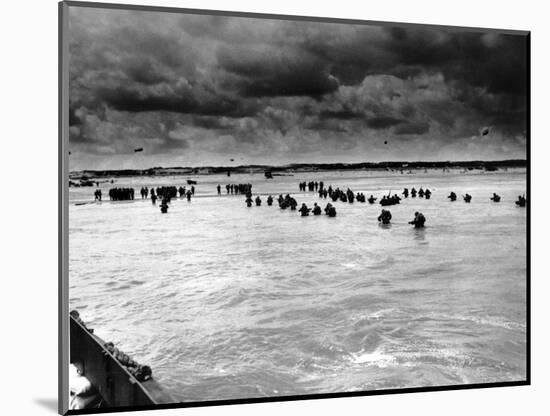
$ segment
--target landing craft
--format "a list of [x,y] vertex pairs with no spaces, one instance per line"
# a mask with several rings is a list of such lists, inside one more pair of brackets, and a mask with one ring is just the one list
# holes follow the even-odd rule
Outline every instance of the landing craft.
[[489,129],[490,128],[486,127],[484,128],[483,128],[481,132],[483,136],[484,136],[488,135],[489,131]]
[[134,149],[134,152],[138,153],[136,152],[142,152],[143,150],[143,148],[135,148],[137,149]]
[[232,158],[229,160],[233,162],[235,160]]
[[389,142],[385,141],[384,140],[384,144],[387,144]]
[[266,171],[264,174],[267,180],[268,179],[273,179],[272,173],[270,171]]
[[196,185],[197,183],[197,181],[191,180],[187,180],[187,184],[190,185]]

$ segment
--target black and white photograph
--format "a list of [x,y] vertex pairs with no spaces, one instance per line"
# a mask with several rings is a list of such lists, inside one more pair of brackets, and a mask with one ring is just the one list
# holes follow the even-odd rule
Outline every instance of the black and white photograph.
[[530,33],[526,31],[154,8],[110,7],[69,1],[61,3],[63,67],[67,100],[61,104],[65,135],[61,149],[66,170],[67,253],[66,257],[67,317],[67,407],[70,411],[137,410],[166,405],[206,405],[218,402],[281,400],[388,392],[529,384],[529,107]]

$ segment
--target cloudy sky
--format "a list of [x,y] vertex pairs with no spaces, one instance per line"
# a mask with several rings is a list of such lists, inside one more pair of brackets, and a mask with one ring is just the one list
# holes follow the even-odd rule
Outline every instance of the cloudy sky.
[[352,162],[398,160],[455,160],[525,158],[526,151],[526,42],[523,36],[420,28],[357,25],[110,10],[69,7],[70,129],[71,170],[250,164],[283,164],[295,162]]

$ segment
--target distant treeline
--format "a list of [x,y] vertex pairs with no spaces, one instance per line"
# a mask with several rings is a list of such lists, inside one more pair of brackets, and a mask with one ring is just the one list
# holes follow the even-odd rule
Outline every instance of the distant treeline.
[[157,167],[141,170],[134,169],[114,170],[87,170],[79,172],[71,172],[71,176],[103,177],[148,176],[186,175],[199,174],[222,174],[227,172],[236,173],[262,173],[267,171],[276,172],[312,171],[335,170],[382,169],[404,170],[433,168],[444,169],[469,168],[476,169],[526,167],[528,161],[520,159],[492,161],[437,161],[431,162],[427,161],[405,162],[394,161],[382,162],[344,163],[298,163],[278,166],[260,165],[225,166],[185,167]]

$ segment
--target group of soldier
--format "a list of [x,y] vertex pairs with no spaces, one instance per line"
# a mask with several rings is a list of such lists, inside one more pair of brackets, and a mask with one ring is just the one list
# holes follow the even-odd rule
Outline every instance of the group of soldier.
[[[141,198],[143,199],[147,199],[148,195],[149,195],[149,191],[148,187],[141,187],[140,192]],[[153,189],[150,191],[154,191]]]
[[[452,202],[456,201],[457,197],[456,193],[454,192],[450,192],[450,194],[446,197]],[[463,199],[465,202],[466,203],[470,203],[472,199],[472,197],[470,194],[466,193],[467,194],[463,195]],[[498,200],[497,203],[500,199],[497,194]]]
[[[410,191],[410,195],[413,199],[414,198],[418,195],[418,197],[428,199],[432,198],[431,197],[431,192],[429,189],[423,190],[422,186],[418,191],[413,187]],[[404,188],[402,194],[404,198],[408,198],[409,194],[409,192],[408,188]]]
[[[309,216],[309,212],[312,211],[312,214],[315,216],[321,215],[322,211],[320,206],[316,203],[315,202],[313,208],[309,208],[305,203],[302,203],[302,207],[298,210],[301,214],[301,216]],[[330,217],[335,217],[336,215],[336,210],[334,206],[330,203],[327,203],[326,207],[324,209],[325,215],[329,216]]]
[[[413,220],[408,222],[409,224],[414,225],[415,228],[423,228],[426,221],[425,216],[420,212],[415,212]],[[378,218],[378,222],[385,225],[389,225],[392,218],[391,211],[384,209],[382,209],[381,213]]]
[[319,197],[325,198],[330,197],[334,203],[339,200],[343,202],[353,203],[356,198],[358,202],[366,202],[363,194],[357,192],[357,197],[353,191],[349,188],[345,191],[338,189],[340,188],[333,189],[331,185],[326,189],[322,189],[319,193]]
[[132,188],[111,188],[109,191],[109,197],[111,201],[133,200],[134,200],[134,189]]
[[[349,187],[345,192],[339,188],[333,189],[331,185],[326,189],[323,182],[312,181],[310,182],[299,182],[299,189],[302,191],[318,191],[320,198],[325,198],[329,195],[333,202],[339,201],[353,203],[355,199],[360,202],[364,202],[367,200],[364,194],[359,192],[356,195]],[[299,209],[297,209],[298,204],[295,198],[287,194],[284,197],[281,193],[277,199],[280,208],[284,210],[288,208],[299,211],[302,216],[309,216],[310,212],[315,216],[322,215],[322,209],[316,202],[311,209],[304,202]],[[426,220],[422,213],[416,212],[413,220],[408,223],[418,228],[423,228]],[[261,206],[262,201],[259,195],[253,201],[251,190],[247,190],[245,202],[247,206],[251,207],[254,202],[256,206]],[[381,205],[392,205],[399,202],[401,198],[395,194],[392,196],[383,196],[380,202]],[[383,209],[377,220],[383,224],[389,224],[392,217],[390,211]],[[324,209],[325,214],[330,217],[336,217],[336,208],[329,202]],[[267,199],[267,205],[271,206],[273,202],[273,198],[270,194]],[[368,199],[369,203],[372,204],[378,199],[371,195]],[[426,194],[426,192],[421,187],[421,194],[423,198]],[[416,198],[417,192],[413,187],[412,192]],[[405,190],[406,197],[408,196],[408,189]],[[219,184],[218,186],[218,193],[220,193]],[[428,195],[432,195],[428,189]]]
[[[310,210],[314,216],[321,215],[322,211],[320,206],[315,202],[313,208],[308,208],[304,202],[300,208],[301,209],[297,209],[298,204],[295,198],[287,194],[284,197],[281,193],[277,198],[278,204],[280,209],[285,210],[288,208],[293,211],[297,210],[303,216],[309,216]],[[251,192],[247,192],[245,201],[248,207],[251,207],[253,202],[254,202],[256,206],[261,206],[262,201],[259,195],[253,201]],[[336,209],[332,204],[328,203],[324,210],[326,215],[330,217],[336,217]],[[267,199],[267,205],[272,206],[274,200],[271,194]]]
[[[366,198],[364,194],[360,192],[355,194],[349,187],[345,192],[339,188],[333,189],[331,185],[327,188],[323,187],[322,182],[320,182],[319,191],[318,189],[319,198],[331,198],[333,202],[338,201],[352,203],[356,200],[359,202],[364,203],[368,201],[371,204],[375,203],[377,199],[371,194],[369,198]],[[391,195],[383,196],[379,202],[381,206],[398,205],[401,199],[397,194]],[[412,187],[410,194],[414,199],[417,195],[420,197],[424,197],[429,200],[431,196],[431,191],[428,189],[424,191],[421,187],[419,191]],[[409,191],[406,187],[403,192],[403,195],[406,199],[409,195]],[[301,186],[306,183],[300,183]]]
[[[178,198],[178,194],[180,198],[186,197],[187,201],[191,202],[191,198],[195,193],[195,187],[192,185],[188,190],[184,185],[177,188],[175,186],[161,187],[157,187],[157,196],[163,199],[160,206],[162,214],[168,212],[168,205],[171,201],[172,198]],[[154,194],[152,194],[152,202],[155,205],[157,197],[153,198]],[[155,191],[152,189],[152,193]]]
[[389,196],[384,195],[380,201],[380,205],[385,206],[395,205],[400,203],[401,198],[396,194],[392,195],[387,195]]
[[[367,200],[363,193],[358,192],[356,195],[349,187],[345,192],[339,188],[332,189],[332,185],[325,187],[323,182],[311,181],[309,182],[300,182],[299,187],[300,191],[305,191],[318,192],[320,198],[325,198],[330,197],[334,202],[339,201],[353,203],[354,201],[363,202],[368,201],[371,205],[378,199],[371,195]],[[297,209],[298,204],[295,198],[287,194],[284,198],[282,194],[278,198],[279,207],[282,209],[298,210],[301,216],[309,216],[311,212],[314,216],[321,215],[322,211],[320,206],[316,203],[310,209],[304,202],[299,209]],[[417,191],[414,187],[410,189],[404,188],[402,193],[403,197],[420,198],[430,199],[432,192],[428,189],[424,190],[421,186]],[[385,195],[381,198],[379,203],[383,206],[399,204],[402,198],[396,194],[391,195]],[[425,215],[420,212],[415,212],[413,220],[407,222],[417,228],[424,228],[426,221]],[[382,224],[390,224],[392,217],[391,211],[383,208],[377,220]],[[324,210],[326,215],[333,217],[336,216],[336,209],[332,204],[328,203]],[[525,196],[520,195],[515,203],[523,208],[526,204]],[[251,207],[253,202],[251,191],[248,190],[246,202],[248,207]],[[467,193],[463,196],[465,203],[470,203],[472,196]],[[496,202],[500,202],[500,196],[495,193],[490,199]],[[452,191],[448,197],[452,201],[456,201],[456,194]],[[258,195],[254,201],[256,206],[260,206],[262,202]],[[273,202],[273,198],[270,194],[267,199],[267,203],[270,207]]]
[[[355,199],[359,202],[365,203],[367,200],[364,194],[359,192],[356,194],[349,188],[345,191],[338,189],[340,188],[333,189],[331,185],[328,188],[324,187],[324,182],[309,182],[308,187],[313,183],[314,190],[317,191],[318,187],[318,192],[319,198],[323,198],[325,199],[330,198],[334,202],[339,201],[353,203]],[[305,182],[300,184],[301,189],[305,186]],[[318,184],[317,186],[314,184]]]
[[[300,191],[318,192],[320,199],[330,197],[333,202],[339,201],[352,203],[356,200],[363,203],[367,201],[372,205],[378,200],[371,194],[368,200],[362,192],[355,193],[349,188],[345,191],[337,187],[334,189],[330,184],[327,188],[322,181],[299,182]],[[186,197],[189,202],[195,193],[195,187],[191,186],[189,190],[184,186],[163,186],[155,188],[142,187],[140,190],[141,198],[146,199],[150,196],[153,204],[156,204],[156,200],[161,198],[160,208],[162,213],[167,213],[171,198]],[[277,199],[279,208],[283,210],[287,209],[296,210],[303,216],[309,216],[311,212],[314,216],[321,215],[323,210],[316,202],[311,209],[304,202],[298,210],[298,203],[289,193],[285,197],[281,194]],[[256,206],[261,206],[262,201],[259,195],[252,199],[252,184],[229,184],[225,186],[227,194],[244,194],[246,198],[245,202],[249,208],[254,202]],[[109,192],[110,201],[134,200],[134,188],[111,188]],[[405,187],[401,195],[405,198],[417,196],[421,198],[430,199],[432,192],[428,189],[419,188],[418,192],[414,187],[409,190]],[[379,202],[382,206],[399,204],[402,198],[396,194],[391,195],[384,195]],[[408,223],[418,228],[423,228],[427,218],[421,213],[415,211],[415,218]],[[392,218],[391,212],[383,208],[377,220],[382,224],[389,224]],[[330,217],[336,217],[336,208],[329,202],[324,209],[325,214]],[[525,208],[526,202],[525,195],[519,195],[515,205]],[[101,201],[102,197],[101,190],[97,189],[94,193],[95,200]],[[494,192],[490,200],[500,203],[501,197]],[[457,198],[456,192],[450,192],[447,198],[455,202]],[[467,193],[462,197],[466,203],[470,203],[472,199],[471,195]],[[269,207],[273,204],[273,198],[270,194],[266,200]],[[217,184],[217,192],[220,196],[222,187]]]
[[[252,186],[249,182],[248,184],[228,184],[225,186],[227,195],[228,194],[247,194],[252,191]],[[221,195],[221,185],[219,184],[218,183],[217,188],[218,195]]]
[[[526,205],[526,200],[525,195],[518,195],[518,200],[514,202],[517,206],[521,207],[525,207]],[[493,193],[493,194],[489,199],[494,202],[497,203],[501,201],[501,196],[495,193]],[[446,197],[452,202],[453,202],[457,200],[457,196],[455,192],[450,192],[450,194]],[[470,203],[472,199],[472,197],[470,194],[466,193],[467,194],[463,195],[463,199],[466,203]]]
[[526,203],[526,200],[525,195],[518,195],[518,200],[514,203],[520,207],[525,207]]
[[278,198],[278,202],[279,208],[280,208],[284,210],[290,207],[291,210],[296,210],[297,207],[297,203],[296,199],[287,194],[284,198],[281,193]]
[[311,181],[306,183],[305,181],[299,183],[299,190],[304,191],[305,193],[306,189],[312,192],[314,191],[321,190],[325,187],[323,181],[317,182],[319,181]]
[[[148,199],[150,197],[153,204],[156,204],[156,200],[160,198],[167,203],[173,198],[182,197],[186,196],[189,201],[195,190],[193,185],[191,189],[186,191],[186,188],[181,186],[178,188],[175,186],[163,186],[161,187],[154,188],[142,187],[140,189],[140,194],[142,199]],[[111,201],[134,200],[134,188],[111,188],[109,191],[109,196]],[[97,189],[94,194],[96,200],[101,200],[101,190]]]

